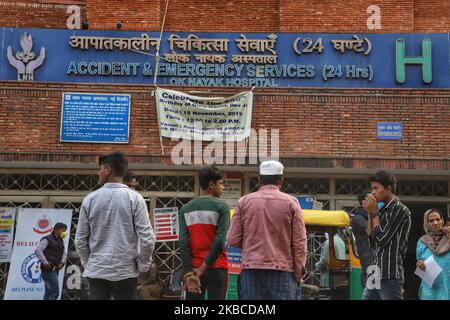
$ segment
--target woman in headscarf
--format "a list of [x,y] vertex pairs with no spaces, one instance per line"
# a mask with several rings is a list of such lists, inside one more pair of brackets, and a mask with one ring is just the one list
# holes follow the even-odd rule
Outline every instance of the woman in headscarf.
[[450,300],[450,255],[449,251],[450,247],[450,227],[444,227],[444,221],[442,213],[437,209],[430,209],[424,213],[424,229],[426,234],[420,238],[417,244],[416,257],[417,255],[417,267],[423,271],[426,271],[426,269],[424,261],[432,255],[437,263],[443,270],[438,276],[430,287],[422,280],[419,291],[419,299],[424,300]]

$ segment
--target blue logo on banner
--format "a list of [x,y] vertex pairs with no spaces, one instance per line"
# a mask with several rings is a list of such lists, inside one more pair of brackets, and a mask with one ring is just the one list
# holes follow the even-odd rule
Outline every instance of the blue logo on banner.
[[35,254],[34,253],[30,255],[26,257],[26,258],[22,264],[21,269],[21,273],[23,277],[26,281],[30,283],[35,284],[42,282],[40,263],[39,260]]
[[114,143],[128,143],[129,135],[130,95],[104,94],[76,93],[64,93],[63,98],[63,104],[61,130],[61,141],[70,142]]
[[377,139],[384,140],[401,140],[403,136],[403,124],[401,123],[377,123]]
[[229,246],[231,245],[226,245],[227,251],[227,256],[230,264],[231,263],[241,263],[242,261],[242,253],[241,249],[235,247]]

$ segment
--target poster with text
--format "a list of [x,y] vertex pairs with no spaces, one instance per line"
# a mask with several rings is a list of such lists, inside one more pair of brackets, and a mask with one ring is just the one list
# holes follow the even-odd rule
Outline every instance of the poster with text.
[[156,105],[161,137],[179,138],[191,140],[212,141],[241,141],[250,136],[252,113],[253,95],[252,91],[240,93],[228,98],[218,97],[202,97],[190,95],[177,91],[158,88],[156,91]]
[[179,239],[178,211],[178,207],[173,207],[169,208],[154,208],[154,222],[156,237],[156,241],[178,241]]
[[[16,236],[15,239],[4,300],[42,300],[44,295],[44,283],[41,274],[41,269],[39,260],[35,254],[35,250],[41,239],[50,234],[53,230],[53,226],[58,222],[66,224],[68,228],[66,233],[70,234],[70,230],[72,215],[72,209],[21,208],[18,215]],[[60,293],[59,298],[60,300],[63,283],[65,267],[59,271],[59,287]],[[65,252],[67,252],[69,241],[69,236],[64,239]]]
[[225,201],[229,205],[230,209],[234,209],[236,205],[236,204],[241,196],[242,189],[241,186],[241,179],[224,179],[224,192],[221,197],[221,199]]
[[10,262],[12,253],[13,242],[14,232],[14,227],[16,212],[16,208],[0,208],[0,263]]

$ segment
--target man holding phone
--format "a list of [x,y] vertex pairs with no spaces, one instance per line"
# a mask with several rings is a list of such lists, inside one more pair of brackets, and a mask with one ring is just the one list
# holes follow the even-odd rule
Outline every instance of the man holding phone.
[[[369,267],[367,283],[362,298],[364,300],[403,300],[403,294],[404,271],[403,262],[406,256],[408,239],[411,225],[411,214],[409,209],[402,203],[396,195],[397,180],[392,174],[386,171],[380,171],[370,178],[371,187],[370,189],[371,193],[362,201],[363,208],[368,212],[369,218],[367,232],[373,253],[372,266]],[[378,206],[378,202],[383,202],[384,204],[379,210]]]

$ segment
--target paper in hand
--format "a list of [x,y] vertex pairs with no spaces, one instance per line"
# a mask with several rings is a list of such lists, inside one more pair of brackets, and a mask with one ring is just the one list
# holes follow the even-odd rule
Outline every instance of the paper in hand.
[[425,267],[425,271],[423,271],[418,268],[415,270],[415,274],[419,276],[422,280],[426,282],[429,287],[433,287],[432,286],[435,280],[438,276],[443,270],[442,269],[437,263],[434,258],[432,254],[429,258],[424,261]]

